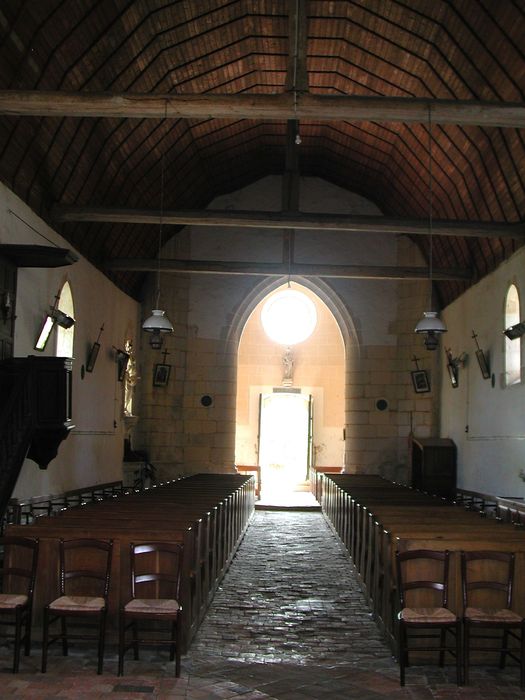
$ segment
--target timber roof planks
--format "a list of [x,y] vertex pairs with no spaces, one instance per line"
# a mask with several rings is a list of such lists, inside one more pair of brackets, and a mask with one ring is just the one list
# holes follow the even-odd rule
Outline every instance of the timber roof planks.
[[[140,298],[144,271],[109,269],[111,261],[156,258],[158,224],[54,220],[52,210],[65,206],[159,211],[162,175],[164,171],[164,210],[202,210],[216,197],[270,174],[285,171],[291,119],[299,115],[299,175],[320,177],[373,200],[387,218],[429,220],[429,142],[432,146],[433,219],[454,222],[525,223],[524,58],[525,0],[217,0],[84,0],[3,0],[0,8],[0,177],[10,188],[128,293]],[[471,270],[473,281],[487,274],[522,244],[523,236],[440,236],[437,227],[432,242],[435,269]],[[113,97],[110,117],[94,99],[87,112],[69,111],[53,93],[74,98]],[[456,278],[436,281],[443,306],[452,302],[472,281]],[[403,117],[395,118],[371,98],[402,98]],[[24,113],[15,97],[29,104],[34,94],[49,102],[51,117],[40,107]],[[192,116],[177,117],[178,98],[187,97]],[[336,98],[370,98],[370,103],[354,107]],[[415,235],[414,239],[428,257],[429,236]],[[144,107],[146,115],[129,116],[129,103]],[[467,119],[452,108],[466,103]],[[179,225],[168,225],[164,236],[176,233]],[[499,106],[511,109],[502,116],[494,110]],[[433,117],[429,137],[428,103]],[[219,109],[221,95],[231,100]]]

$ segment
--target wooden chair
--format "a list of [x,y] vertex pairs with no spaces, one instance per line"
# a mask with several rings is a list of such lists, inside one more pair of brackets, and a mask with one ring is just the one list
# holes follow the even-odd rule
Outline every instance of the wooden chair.
[[[42,673],[46,673],[48,647],[57,640],[61,640],[64,657],[68,655],[68,639],[84,640],[97,638],[98,642],[98,674],[102,674],[103,664],[106,620],[107,615],[113,541],[90,539],[65,540],[61,539],[59,544],[60,562],[60,596],[44,607],[43,628]],[[86,634],[84,629],[88,624],[84,624],[78,634],[68,634],[67,623],[68,617],[79,618],[95,618],[98,632],[96,636]],[[49,626],[60,620],[60,631],[53,636],[49,637]]]
[[[413,650],[439,652],[439,665],[443,667],[445,652],[451,653],[456,658],[456,676],[458,685],[462,683],[461,648],[461,621],[448,607],[448,591],[449,551],[419,550],[396,552],[396,566],[400,608],[398,619],[400,685],[405,686],[405,667],[409,665],[409,630],[426,630],[426,634],[414,634],[413,639],[418,645],[412,646]],[[447,633],[451,633],[454,638],[454,644],[447,644]],[[421,644],[421,640],[436,640],[433,646]],[[415,603],[414,608],[408,605],[408,597],[413,598]]]
[[[500,668],[504,669],[507,655],[519,663],[521,689],[525,688],[525,620],[511,609],[512,605],[514,570],[514,554],[506,552],[488,551],[469,551],[461,554],[462,585],[464,612],[463,616],[464,632],[464,672],[465,684],[469,679],[470,652],[474,650],[479,651],[497,651],[500,656]],[[512,649],[508,647],[509,638],[517,643]],[[485,640],[477,645],[476,640]]]
[[32,606],[37,567],[39,543],[37,539],[14,536],[5,536],[0,539],[0,547],[3,551],[3,559],[0,571],[0,579],[2,583],[2,591],[9,591],[0,593],[0,625],[15,629],[10,631],[5,635],[14,641],[13,674],[19,671],[20,651],[23,643],[25,655],[29,657],[31,642],[31,628]]
[[[124,659],[126,651],[133,647],[135,660],[139,660],[139,643],[170,645],[170,662],[175,658],[175,676],[180,677],[180,660],[182,640],[182,608],[180,595],[183,553],[183,544],[168,542],[149,542],[130,545],[131,591],[131,600],[120,610],[119,631],[119,652],[118,675],[123,675]],[[147,636],[139,639],[138,621],[170,622],[169,637],[159,637],[159,632],[157,628]],[[130,628],[132,633],[131,639],[126,643],[126,633]]]

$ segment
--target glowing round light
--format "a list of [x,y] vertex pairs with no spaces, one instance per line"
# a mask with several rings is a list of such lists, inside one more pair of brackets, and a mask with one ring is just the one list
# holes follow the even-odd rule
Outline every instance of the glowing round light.
[[317,320],[316,308],[312,301],[302,293],[289,288],[270,297],[262,309],[261,318],[264,330],[273,341],[283,345],[293,345],[304,341],[312,334],[316,326]]

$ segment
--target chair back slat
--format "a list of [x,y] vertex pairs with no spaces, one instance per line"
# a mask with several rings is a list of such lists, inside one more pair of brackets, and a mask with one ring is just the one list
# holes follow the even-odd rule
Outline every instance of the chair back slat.
[[179,600],[182,574],[183,548],[182,544],[171,542],[150,542],[146,543],[130,543],[131,588],[132,597],[160,597],[160,590],[164,591],[162,597],[169,597]]
[[512,606],[515,559],[514,553],[498,551],[470,551],[461,553],[461,572],[463,603],[464,609],[477,603],[478,597],[486,601],[483,607],[491,606],[510,609]]
[[[400,604],[401,608],[407,607],[407,592],[416,592],[421,600],[425,593],[434,591],[440,594],[437,604],[442,607],[447,607],[448,601],[448,587],[450,551],[424,550],[408,550],[404,552],[396,552],[396,568]],[[425,577],[421,578],[422,573]]]
[[60,589],[61,595],[74,594],[98,595],[103,597],[107,600],[109,593],[113,543],[105,540],[82,538],[70,540],[60,540]]

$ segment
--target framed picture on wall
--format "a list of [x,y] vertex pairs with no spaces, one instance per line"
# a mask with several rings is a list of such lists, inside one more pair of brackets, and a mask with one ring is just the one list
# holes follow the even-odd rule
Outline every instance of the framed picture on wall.
[[166,386],[169,380],[171,368],[171,365],[165,364],[156,364],[154,371],[153,386]]
[[426,370],[417,370],[411,372],[412,381],[415,393],[425,393],[430,392],[430,384],[428,376]]

